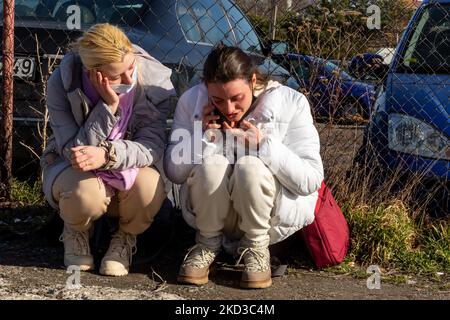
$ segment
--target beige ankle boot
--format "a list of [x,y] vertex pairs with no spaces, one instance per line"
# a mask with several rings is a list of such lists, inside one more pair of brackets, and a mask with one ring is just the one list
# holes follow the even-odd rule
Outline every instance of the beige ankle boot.
[[237,252],[240,256],[237,262],[237,265],[243,258],[244,262],[245,268],[242,274],[240,285],[242,288],[253,289],[260,289],[270,287],[272,284],[271,273],[270,252],[268,246],[268,241],[267,243],[251,241],[244,238],[241,242]]
[[179,272],[176,280],[181,283],[197,285],[202,285],[208,283],[209,279],[209,274],[210,268],[220,251],[221,247],[222,236],[219,236],[211,238],[207,238],[197,234],[196,240],[197,244],[190,248],[184,259],[183,263],[180,267]]
[[124,232],[120,230],[115,234],[114,234],[111,240],[109,248],[102,261],[100,269],[100,273],[104,275],[115,276],[123,276],[128,274],[132,259],[132,255],[136,253],[136,236]]
[[64,225],[63,233],[61,235],[59,240],[63,242],[64,246],[64,263],[66,267],[73,265],[78,266],[81,271],[86,271],[94,269],[94,261],[93,257],[90,252],[89,239],[89,232],[88,230],[80,232],[73,229],[66,225]]

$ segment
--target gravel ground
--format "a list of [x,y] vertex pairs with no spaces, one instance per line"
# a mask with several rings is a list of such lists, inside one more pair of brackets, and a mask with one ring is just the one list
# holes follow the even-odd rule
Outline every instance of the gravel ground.
[[[392,299],[401,300],[424,299],[450,300],[450,275],[438,275],[434,277],[405,276],[401,282],[386,281],[382,273],[380,289],[371,290],[367,288],[367,279],[370,274],[355,277],[350,275],[338,274],[290,265],[284,275],[273,279],[273,287],[263,290],[243,290],[239,288],[240,273],[235,269],[230,267],[229,257],[222,256],[215,272],[210,276],[211,281],[207,285],[199,287],[180,285],[176,283],[176,273],[186,248],[193,242],[192,233],[186,232],[177,227],[177,237],[173,238],[162,253],[154,261],[144,262],[137,257],[129,276],[116,278],[98,275],[98,270],[91,272],[82,272],[79,277],[81,287],[75,289],[70,281],[74,278],[74,273],[68,273],[62,264],[63,247],[52,235],[42,236],[42,231],[32,235],[10,235],[0,237],[0,299],[56,299],[95,300],[99,299],[150,300],[198,300],[247,300],[273,299],[282,300],[355,299]],[[292,250],[291,246],[286,246],[284,250]],[[97,265],[100,258],[96,256]],[[144,250],[141,245],[140,253]]]

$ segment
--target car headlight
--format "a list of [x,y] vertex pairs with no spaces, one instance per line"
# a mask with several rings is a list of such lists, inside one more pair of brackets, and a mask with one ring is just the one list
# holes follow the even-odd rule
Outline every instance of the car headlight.
[[398,114],[391,114],[389,117],[389,130],[388,134],[389,142],[389,148],[396,151],[420,156],[442,160],[450,160],[450,141],[440,132],[427,123],[410,116]]

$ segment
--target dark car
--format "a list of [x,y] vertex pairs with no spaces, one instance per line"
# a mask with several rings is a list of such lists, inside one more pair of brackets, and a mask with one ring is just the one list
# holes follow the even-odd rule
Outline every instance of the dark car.
[[[219,42],[240,47],[252,55],[263,74],[268,74],[280,81],[296,89],[298,84],[289,72],[271,60],[263,56],[260,41],[252,26],[239,8],[231,0],[164,0],[108,0],[98,1],[76,0],[23,0],[15,4],[15,50],[14,129],[16,134],[14,152],[17,159],[30,159],[30,149],[37,155],[41,152],[39,144],[46,140],[39,136],[44,134],[46,83],[47,78],[63,56],[69,43],[78,37],[85,30],[95,23],[106,22],[119,25],[123,28],[133,43],[140,45],[152,55],[173,70],[172,79],[178,94],[201,81],[203,61],[213,46]],[[16,160],[15,165],[24,166],[35,163],[35,158],[25,162]]]
[[335,120],[350,122],[363,122],[369,119],[372,107],[375,100],[375,85],[368,83],[359,81],[340,68],[337,64],[321,58],[305,55],[291,53],[285,54],[272,54],[272,58],[289,70],[299,82],[303,92],[306,93],[311,103],[316,119]]

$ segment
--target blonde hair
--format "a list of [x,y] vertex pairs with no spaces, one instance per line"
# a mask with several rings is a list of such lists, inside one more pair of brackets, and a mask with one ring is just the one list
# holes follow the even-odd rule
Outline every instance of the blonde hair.
[[121,29],[108,23],[104,23],[102,24],[97,24],[88,29],[81,37],[72,44],[72,50],[78,53],[84,66],[89,70],[100,67],[107,64],[117,62],[122,62],[125,55],[133,52],[132,45],[129,39]]

